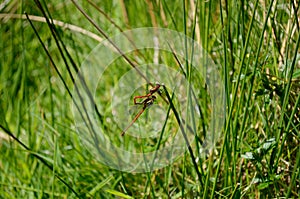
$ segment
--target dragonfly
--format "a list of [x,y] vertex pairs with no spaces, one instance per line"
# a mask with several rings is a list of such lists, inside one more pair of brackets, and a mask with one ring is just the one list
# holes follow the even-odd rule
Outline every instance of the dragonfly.
[[[131,127],[134,123],[141,115],[146,109],[152,105],[153,105],[154,101],[156,100],[156,96],[154,95],[156,92],[160,93],[160,89],[159,91],[161,85],[158,83],[156,83],[155,87],[154,87],[150,89],[148,94],[147,95],[135,96],[134,99],[134,104],[137,105],[143,105],[142,109],[140,110],[128,126],[122,131],[121,136],[124,136],[126,131]],[[138,99],[142,99],[145,98],[142,102],[137,102]]]

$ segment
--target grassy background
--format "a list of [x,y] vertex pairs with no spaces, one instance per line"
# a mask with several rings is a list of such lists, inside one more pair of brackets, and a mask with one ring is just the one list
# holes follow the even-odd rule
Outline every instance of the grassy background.
[[[227,106],[227,117],[224,125],[222,137],[213,151],[205,157],[199,157],[197,166],[201,173],[201,180],[197,177],[196,169],[188,152],[172,165],[150,173],[139,174],[119,172],[102,165],[81,145],[76,135],[71,110],[72,99],[62,81],[71,89],[73,85],[66,65],[50,31],[36,2],[11,0],[0,2],[0,32],[1,36],[0,49],[0,105],[2,114],[0,114],[0,198],[131,198],[209,198],[254,198],[299,197],[300,176],[299,172],[300,152],[299,142],[300,136],[299,104],[300,78],[299,50],[300,14],[298,2],[274,1],[156,1],[113,1],[107,0],[78,2],[83,9],[108,36],[129,29],[141,27],[163,27],[185,33],[200,43],[217,64],[222,66],[220,72],[225,83]],[[57,23],[57,32],[75,63],[66,62],[72,66],[79,66],[92,49],[104,38],[76,7],[71,1],[53,1],[41,3],[49,18],[75,26],[67,26]],[[28,13],[39,35],[60,73],[62,78],[58,74],[25,16],[24,12]],[[17,139],[26,145],[26,150]],[[75,68],[71,66],[71,72],[75,73]]]

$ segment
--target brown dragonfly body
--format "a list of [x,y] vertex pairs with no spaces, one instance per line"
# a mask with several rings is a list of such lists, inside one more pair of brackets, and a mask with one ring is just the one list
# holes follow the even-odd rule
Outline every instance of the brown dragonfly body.
[[[129,129],[140,116],[145,110],[145,109],[153,104],[156,98],[153,94],[157,92],[159,92],[160,84],[156,83],[156,86],[150,89],[148,94],[147,95],[139,96],[135,96],[134,99],[134,104],[137,105],[143,105],[143,107],[134,118],[130,124],[122,131],[121,135],[124,136],[126,131]],[[142,99],[145,98],[142,102],[137,102],[137,99]]]

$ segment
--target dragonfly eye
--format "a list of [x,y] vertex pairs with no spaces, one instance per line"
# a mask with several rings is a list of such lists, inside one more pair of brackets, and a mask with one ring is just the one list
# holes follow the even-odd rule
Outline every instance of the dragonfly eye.
[[149,90],[151,94],[155,93],[156,92],[160,89],[160,84],[155,84],[157,85]]

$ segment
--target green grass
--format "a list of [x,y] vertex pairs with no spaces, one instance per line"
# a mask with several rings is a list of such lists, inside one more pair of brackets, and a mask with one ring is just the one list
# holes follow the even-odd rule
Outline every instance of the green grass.
[[[72,1],[41,3],[43,10],[38,6],[38,1],[14,1],[0,2],[0,58],[0,127],[0,198],[194,198],[300,198],[300,170],[300,56],[299,43],[300,39],[299,4],[287,3],[283,1],[178,1],[110,1],[106,0],[93,3],[89,1],[78,2],[82,13]],[[162,95],[171,102],[169,107],[159,96],[154,107],[162,106],[166,112],[161,117],[161,125],[165,125],[162,132],[154,138],[133,139],[130,135],[120,136],[121,130],[113,120],[112,108],[110,104],[112,89],[116,86],[121,77],[137,63],[151,63],[155,54],[150,48],[129,53],[111,63],[109,70],[105,70],[101,80],[90,77],[97,86],[95,93],[95,100],[98,110],[96,117],[107,137],[115,144],[129,150],[153,151],[170,143],[176,133],[183,133],[195,132],[196,139],[192,142],[189,149],[173,163],[163,168],[146,173],[124,172],[111,168],[100,162],[96,147],[92,150],[84,146],[80,139],[72,109],[72,97],[78,99],[72,92],[75,88],[73,80],[85,59],[100,42],[123,31],[143,27],[158,27],[171,29],[183,33],[200,43],[216,64],[224,83],[226,103],[226,120],[222,128],[222,133],[214,148],[206,154],[202,154],[198,148],[210,124],[211,112],[211,100],[203,81],[184,58],[190,59],[192,52],[183,48],[184,57],[177,57],[171,52],[161,52],[159,62],[170,66],[181,74],[194,85],[195,99],[192,90],[188,89],[188,105],[184,108],[191,112],[189,126],[176,117],[179,105],[178,94],[167,88]],[[199,103],[204,117],[196,118],[192,103]],[[152,113],[150,107],[138,123],[145,126]],[[44,13],[49,20],[54,19],[55,29],[50,29],[45,19]],[[143,94],[146,87],[137,89],[129,98]],[[143,73],[153,83],[154,75],[147,72]],[[100,67],[103,60],[89,60]],[[83,126],[91,126],[86,118]],[[142,79],[141,74],[136,73],[136,79]],[[116,157],[114,153],[100,155]],[[116,42],[115,51],[122,45]],[[24,12],[29,15],[31,25]],[[183,123],[181,131],[178,123]],[[90,99],[86,98],[84,103],[88,103]],[[136,80],[128,78],[126,82]],[[90,138],[93,134],[85,133]]]

